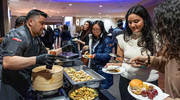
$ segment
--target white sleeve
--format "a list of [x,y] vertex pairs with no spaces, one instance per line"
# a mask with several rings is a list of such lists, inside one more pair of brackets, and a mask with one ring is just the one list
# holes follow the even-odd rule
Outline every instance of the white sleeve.
[[118,42],[118,44],[123,51],[124,49],[124,34],[121,34],[116,37]]

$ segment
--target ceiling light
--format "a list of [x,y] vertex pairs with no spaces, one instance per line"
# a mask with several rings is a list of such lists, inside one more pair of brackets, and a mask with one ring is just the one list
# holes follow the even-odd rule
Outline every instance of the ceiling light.
[[99,5],[99,7],[102,7],[102,5]]
[[36,9],[36,7],[33,7],[33,9]]
[[51,17],[50,15],[49,17]]
[[91,18],[91,16],[88,17]]
[[61,13],[59,11],[56,13]]
[[100,12],[99,14],[101,14]]
[[69,4],[69,6],[72,6],[72,4]]
[[63,15],[62,17],[64,17]]
[[101,17],[100,16],[100,18],[101,18]]
[[111,18],[110,16],[109,18]]
[[107,17],[109,16],[107,15],[106,15]]

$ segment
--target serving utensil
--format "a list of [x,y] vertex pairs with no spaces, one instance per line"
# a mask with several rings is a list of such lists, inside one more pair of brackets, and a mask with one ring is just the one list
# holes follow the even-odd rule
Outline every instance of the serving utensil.
[[[130,62],[131,61],[123,61],[113,60],[108,61],[111,63],[124,63],[131,64],[135,64]],[[141,68],[146,69],[148,67],[146,66],[140,66],[137,68]]]
[[132,64],[134,64],[130,62],[130,60],[119,61],[117,60],[111,60],[108,62],[113,63],[123,63]]
[[128,60],[130,60],[130,58],[124,57],[118,55],[113,53],[109,53],[110,56],[113,57],[119,57],[124,58]]

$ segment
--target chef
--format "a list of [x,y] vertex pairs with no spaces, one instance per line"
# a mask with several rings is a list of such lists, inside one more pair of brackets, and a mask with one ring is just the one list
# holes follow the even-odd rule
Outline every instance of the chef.
[[[40,65],[45,65],[52,66],[54,61],[55,61],[55,55],[48,54],[48,52],[45,47],[44,45],[38,37],[40,35],[41,35],[45,27],[45,20],[47,16],[47,14],[39,10],[35,9],[30,11],[27,15],[26,20],[26,24],[14,30],[9,32],[5,37],[0,47],[0,75],[2,75],[0,79],[1,84],[0,95],[0,100],[17,100],[28,99],[28,97],[27,93],[30,88],[31,82],[31,77],[32,69],[37,66]],[[55,50],[57,55],[62,52],[61,48]]]

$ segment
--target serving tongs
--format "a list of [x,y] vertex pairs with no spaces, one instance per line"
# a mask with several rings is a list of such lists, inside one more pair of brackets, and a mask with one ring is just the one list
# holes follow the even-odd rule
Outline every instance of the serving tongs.
[[[112,57],[116,57],[114,58],[119,57],[124,58],[123,61],[123,62],[121,60],[121,64],[122,63],[127,63],[132,64],[130,63],[131,59],[126,57],[123,57],[113,53],[109,53],[109,55]],[[119,60],[118,62],[120,62]]]
[[113,63],[123,63],[132,64],[134,64],[129,61],[131,60],[125,60],[121,61],[115,60],[111,60],[108,62]]
[[[113,57],[119,57],[124,58],[123,61],[113,60],[108,61],[111,63],[122,63],[133,64],[135,63],[131,63],[131,59],[126,57],[123,57],[113,53],[109,53],[110,56]],[[144,69],[148,67],[146,66],[140,66],[137,68],[144,68]]]

